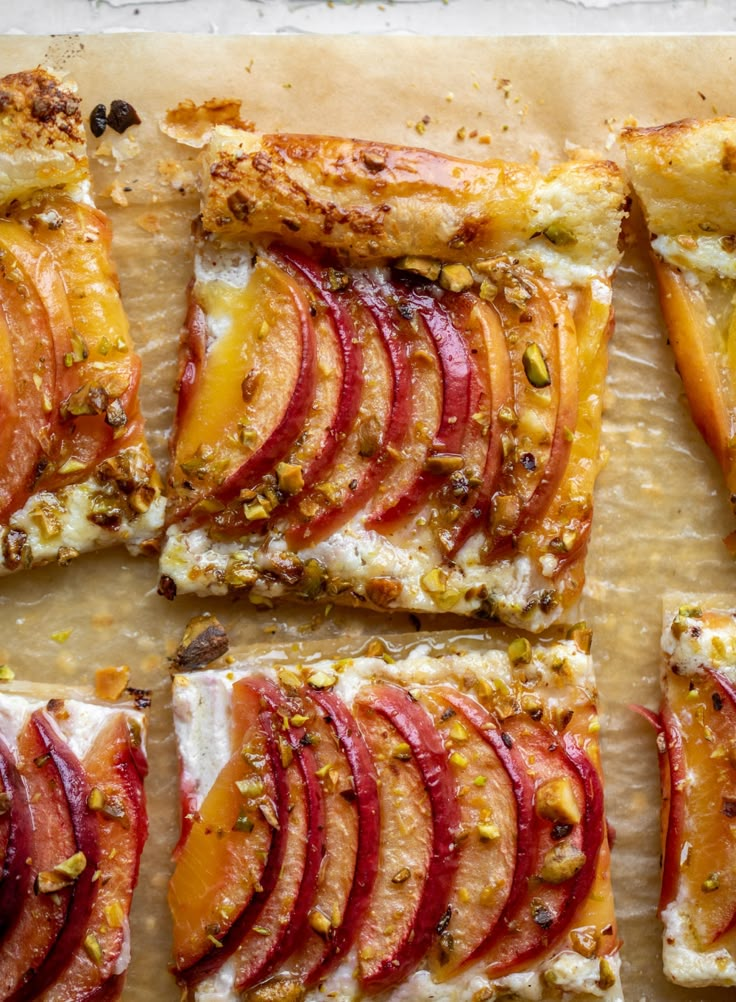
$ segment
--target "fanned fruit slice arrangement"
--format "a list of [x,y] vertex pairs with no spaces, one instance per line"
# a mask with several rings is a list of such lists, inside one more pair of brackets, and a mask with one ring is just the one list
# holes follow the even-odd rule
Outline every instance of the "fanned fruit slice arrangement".
[[338,998],[482,1000],[513,992],[522,981],[545,999],[620,998],[618,947],[609,878],[609,852],[598,751],[595,688],[584,628],[569,639],[532,646],[525,636],[502,642],[480,635],[456,639],[441,634],[392,642],[372,641],[357,656],[330,658],[305,647],[298,656],[279,648],[245,653],[225,671],[215,669],[174,676],[174,710],[181,769],[182,829],[168,895],[174,924],[174,973],[190,999],[304,1000]]
[[463,161],[427,151],[322,137],[260,136],[219,126],[203,160],[203,214],[180,368],[178,407],[169,480],[168,535],[161,562],[163,593],[247,591],[259,602],[284,593],[307,599],[498,618],[537,631],[558,618],[579,593],[591,520],[607,342],[612,325],[611,289],[625,190],[617,167],[596,161],[562,164],[545,176],[532,166]]
[[108,218],[92,205],[80,100],[73,91],[42,70],[8,76],[0,80],[0,151],[13,159],[13,168],[0,176],[0,574],[52,560],[65,564],[85,550],[122,541],[135,551],[156,537],[164,519],[160,486],[145,440],[138,396],[141,363],[133,348],[110,254],[112,232]]
[[662,883],[659,907],[663,925],[663,960],[665,974],[673,983],[693,987],[736,985],[736,707],[736,616],[732,610],[693,601],[666,611],[662,641],[664,656],[662,680],[663,696],[660,716],[650,715],[658,733],[662,787]]
[[143,783],[147,768],[145,749],[146,719],[133,705],[100,705],[68,696],[54,686],[55,697],[48,700],[48,686],[12,683],[0,695],[0,999],[18,1002],[42,998],[46,1002],[118,999],[122,994],[130,953],[129,911],[148,828]]

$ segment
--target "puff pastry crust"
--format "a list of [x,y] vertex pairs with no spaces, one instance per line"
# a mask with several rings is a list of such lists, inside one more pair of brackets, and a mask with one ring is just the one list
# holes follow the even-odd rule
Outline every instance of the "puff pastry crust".
[[41,69],[0,79],[0,441],[0,574],[54,560],[65,563],[83,551],[123,541],[135,551],[157,535],[164,517],[160,485],[145,439],[138,397],[140,361],[133,348],[110,254],[111,232],[109,221],[93,204],[79,97],[72,88]]
[[[375,996],[390,1000],[587,999],[620,999],[618,948],[608,872],[608,850],[597,749],[595,691],[590,660],[575,639],[533,648],[526,639],[439,635],[371,641],[362,649],[326,656],[314,647],[243,651],[225,671],[214,669],[174,677],[174,712],[181,766],[183,829],[170,888],[177,976],[191,999],[235,999],[248,990],[258,999],[308,1000],[329,997],[345,1002]],[[250,875],[233,889],[232,870]],[[286,830],[282,826],[285,795],[290,805]]]
[[626,152],[632,184],[641,203],[648,227],[661,307],[694,422],[721,466],[733,505],[736,494],[736,454],[734,447],[736,428],[736,315],[733,308],[736,277],[736,118],[719,118],[705,121],[685,120],[657,127],[624,130],[621,140]]
[[146,716],[131,704],[99,704],[82,691],[62,687],[14,682],[4,684],[0,699],[0,851],[4,863],[0,871],[0,994],[4,997],[66,1002],[72,998],[121,998],[130,957],[129,913],[148,827],[143,782],[146,772]]
[[500,619],[538,630],[559,617],[580,592],[592,508],[607,341],[612,326],[611,287],[626,192],[621,173],[609,162],[570,162],[543,173],[531,166],[500,162],[474,163],[423,150],[321,136],[259,135],[219,125],[202,157],[202,222],[180,373],[179,403],[169,484],[168,534],[161,560],[164,592],[248,592],[256,602],[282,595],[419,611],[448,611]]
[[675,984],[692,987],[736,985],[736,881],[734,877],[734,819],[736,815],[736,771],[733,752],[736,733],[736,618],[730,609],[695,600],[665,610],[663,633],[662,710],[657,724],[663,791],[662,830],[663,853],[660,913],[664,925],[663,958],[665,975]]

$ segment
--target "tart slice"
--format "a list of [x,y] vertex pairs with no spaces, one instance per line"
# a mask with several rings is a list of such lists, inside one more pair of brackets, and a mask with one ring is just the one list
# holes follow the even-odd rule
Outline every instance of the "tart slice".
[[599,762],[595,694],[590,658],[573,639],[533,647],[524,636],[505,643],[480,635],[436,635],[419,643],[415,637],[370,642],[359,652],[341,649],[328,656],[312,647],[247,651],[226,669],[176,675],[172,688],[181,771],[182,825],[169,892],[174,938],[174,972],[188,999],[342,999],[444,1000],[621,998],[617,937],[609,879],[609,850]]
[[160,487],[144,435],[138,396],[141,362],[133,349],[110,255],[110,221],[93,205],[79,99],[73,89],[41,70],[8,76],[0,80],[0,442],[0,574],[55,560],[64,564],[81,552],[120,541],[135,551],[156,537],[164,516]]
[[695,425],[714,454],[722,470],[733,506],[736,502],[736,314],[734,304],[736,289],[736,118],[719,118],[705,121],[685,120],[654,128],[625,129],[621,137],[633,186],[641,204],[650,233],[651,249],[663,316]]
[[143,713],[131,705],[100,705],[54,688],[54,698],[48,699],[49,686],[14,684],[0,692],[0,988],[2,999],[43,999],[49,1002],[67,1002],[71,999],[118,999],[122,994],[130,953],[129,911],[148,828],[143,783],[147,767],[145,751],[146,722]]
[[501,162],[474,163],[423,150],[318,136],[259,135],[217,126],[202,161],[202,215],[181,363],[167,514],[168,534],[161,561],[164,594],[248,592],[256,602],[283,595],[396,609],[452,612],[508,621],[537,631],[560,616],[579,594],[591,519],[607,341],[612,327],[611,290],[625,192],[616,166],[592,161],[560,164],[545,175],[534,167]]
[[692,987],[736,985],[736,617],[733,611],[688,605],[666,612],[662,642],[665,655],[659,741],[663,783],[663,861],[660,912],[664,925],[663,956],[665,975],[676,984]]

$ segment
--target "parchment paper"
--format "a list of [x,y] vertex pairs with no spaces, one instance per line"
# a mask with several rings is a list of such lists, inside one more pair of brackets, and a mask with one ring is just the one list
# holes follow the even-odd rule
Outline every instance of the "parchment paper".
[[[732,84],[736,38],[492,38],[488,39],[150,36],[114,35],[78,38],[0,38],[0,75],[44,63],[77,79],[87,114],[95,104],[121,97],[134,105],[143,123],[120,138],[108,133],[91,150],[115,147],[127,157],[118,168],[92,157],[98,191],[116,195],[97,198],[116,226],[114,248],[133,334],[144,361],[143,403],[156,456],[165,464],[177,341],[191,262],[190,223],[196,211],[189,153],[158,132],[160,115],[184,98],[241,97],[243,116],[262,130],[318,131],[420,145],[470,157],[561,158],[568,142],[620,159],[613,137],[629,116],[643,126],[684,117],[736,113]],[[612,348],[604,443],[609,458],[596,491],[596,513],[582,613],[594,629],[594,652],[604,710],[603,739],[610,819],[615,829],[614,880],[623,944],[626,998],[654,1002],[723,998],[722,991],[680,991],[662,980],[656,905],[658,889],[658,779],[653,733],[627,707],[632,701],[657,706],[661,596],[666,590],[736,593],[736,570],[720,540],[734,527],[719,472],[691,424],[663,331],[646,257],[631,246],[616,279],[617,326]],[[43,569],[0,582],[0,659],[31,680],[85,681],[101,665],[129,663],[134,686],[154,688],[148,789],[152,828],[134,908],[133,957],[125,998],[146,1002],[179,998],[166,968],[170,940],[164,890],[178,822],[166,662],[189,616],[207,609],[217,614],[236,642],[413,629],[408,618],[291,607],[259,613],[246,602],[180,600],[172,605],[156,595],[156,563],[112,551],[60,568]],[[72,630],[64,643],[52,640],[52,633]]]

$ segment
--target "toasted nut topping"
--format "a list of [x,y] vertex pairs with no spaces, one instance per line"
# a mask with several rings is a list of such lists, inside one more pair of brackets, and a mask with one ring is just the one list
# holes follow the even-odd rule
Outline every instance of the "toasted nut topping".
[[518,637],[509,644],[508,651],[509,658],[513,665],[528,664],[532,661],[532,648],[529,640],[523,637]]
[[410,271],[435,282],[439,278],[442,268],[441,263],[435,259],[416,256],[405,256],[394,261],[394,265],[398,270]]
[[332,928],[330,920],[326,915],[318,909],[313,909],[309,915],[309,921],[311,928],[320,935],[326,937]]
[[308,685],[313,688],[318,690],[331,689],[337,682],[337,676],[328,673],[321,670],[317,670],[308,676],[307,681]]
[[473,277],[470,271],[464,264],[458,263],[443,265],[439,277],[439,283],[442,288],[457,293],[462,292],[472,287],[473,283]]
[[537,388],[543,388],[551,385],[551,378],[548,367],[541,350],[537,344],[533,342],[528,345],[523,354],[522,359],[523,365],[527,379],[531,385]]
[[586,857],[583,852],[565,841],[556,845],[546,853],[539,874],[542,880],[547,883],[560,884],[570,879],[578,873],[585,863]]
[[280,462],[276,468],[279,489],[285,493],[292,495],[300,492],[304,486],[304,480],[301,465]]
[[392,878],[392,882],[396,884],[400,884],[406,882],[411,876],[411,872],[409,868],[403,866]]
[[496,824],[491,822],[477,824],[477,831],[482,841],[494,841],[500,837],[500,830]]
[[537,814],[541,817],[551,821],[573,824],[579,823],[581,819],[581,812],[576,800],[569,778],[565,776],[551,779],[538,788],[535,797],[535,807]]

